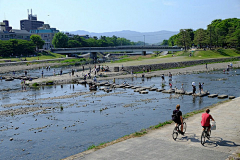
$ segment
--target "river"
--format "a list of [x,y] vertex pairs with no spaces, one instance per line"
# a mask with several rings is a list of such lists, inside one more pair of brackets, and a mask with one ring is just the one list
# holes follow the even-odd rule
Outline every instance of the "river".
[[[168,94],[149,90],[149,94],[140,94],[132,89],[115,88],[112,92],[107,93],[101,90],[97,90],[97,92],[89,92],[88,85],[69,84],[48,86],[33,88],[22,88],[20,84],[20,80],[8,81],[0,81],[0,101],[0,112],[9,111],[10,114],[0,116],[0,128],[1,136],[0,141],[1,159],[61,159],[86,150],[89,146],[112,141],[116,139],[171,119],[172,110],[175,109],[176,104],[180,104],[182,112],[185,114],[208,106],[224,100],[224,99],[201,97],[197,97],[186,95]],[[186,91],[192,91],[191,83],[194,81],[196,84],[204,82],[204,90],[208,90],[210,93],[223,94],[240,97],[240,85],[239,81],[240,69],[233,69],[227,74],[220,71],[215,71],[173,76],[172,83],[174,87],[180,88],[182,82]],[[158,88],[162,88],[162,81],[160,77],[146,78],[134,78],[116,79],[116,83],[120,84],[125,81],[131,85],[147,87],[152,86]],[[36,76],[40,74],[41,70],[29,70],[28,74]],[[165,89],[169,89],[168,84],[169,80],[166,76]],[[46,71],[46,75],[52,75],[53,67],[50,71]],[[67,68],[64,73],[70,72],[70,68]],[[36,110],[26,111],[30,108],[36,108]],[[11,112],[15,110],[21,110],[21,112]],[[61,68],[55,68],[57,72]],[[22,75],[24,71],[17,73]]]

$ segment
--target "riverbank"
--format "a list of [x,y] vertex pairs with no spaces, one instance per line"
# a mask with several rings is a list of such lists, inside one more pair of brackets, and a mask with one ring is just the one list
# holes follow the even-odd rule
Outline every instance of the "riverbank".
[[141,137],[137,137],[125,140],[126,141],[119,142],[98,150],[93,149],[65,158],[65,160],[77,160],[84,159],[88,160],[92,159],[99,160],[103,159],[107,160],[116,159],[114,160],[127,159],[185,159],[189,160],[194,159],[207,159],[211,160],[220,159],[225,159],[237,156],[237,153],[240,153],[240,128],[237,122],[240,120],[239,116],[240,112],[239,108],[240,106],[240,98],[237,98],[228,102],[220,104],[213,108],[212,107],[210,113],[214,118],[217,123],[217,129],[212,131],[211,138],[203,147],[200,142],[201,132],[202,130],[200,125],[202,112],[191,117],[186,120],[187,126],[187,130],[184,136],[179,136],[176,141],[173,140],[171,134],[174,127],[173,123],[165,126],[159,129],[153,130],[149,133]]
[[50,59],[42,60],[28,61],[14,62],[10,62],[0,63],[0,73],[12,72],[13,71],[29,70],[39,68],[44,68],[50,66],[64,65],[62,63],[56,62],[58,61],[62,61],[68,59],[72,59],[71,57],[69,58],[62,58]]
[[[110,64],[112,65],[110,67],[109,65],[110,71],[111,72],[101,72],[97,73],[97,79],[98,81],[105,80],[111,80],[114,78],[118,78],[141,77],[144,73],[144,77],[158,77],[162,75],[163,73],[166,77],[170,71],[172,75],[187,74],[189,74],[199,72],[206,72],[216,70],[227,70],[227,66],[231,63],[230,62],[223,62],[221,63],[212,63],[207,65],[205,64],[193,66],[182,68],[173,69],[159,70],[148,72],[141,73],[137,74],[130,74],[129,71],[124,71],[114,72],[114,67],[119,65]],[[78,82],[79,80],[83,80],[83,76],[89,73],[89,70],[84,69],[86,70],[84,71],[75,72],[73,76],[71,73],[62,75],[50,76],[32,80],[33,81],[26,81],[27,84],[32,85],[32,84],[45,85],[47,81],[48,82],[51,82],[55,84],[74,83]],[[233,67],[239,68],[240,64],[240,61],[235,61],[233,62]],[[124,65],[131,66],[132,63],[135,64],[136,62],[128,62],[128,63]],[[93,69],[92,68],[91,77],[93,78],[95,74],[94,73]],[[86,80],[89,81],[93,81],[90,79]],[[150,66],[151,64],[147,65]]]

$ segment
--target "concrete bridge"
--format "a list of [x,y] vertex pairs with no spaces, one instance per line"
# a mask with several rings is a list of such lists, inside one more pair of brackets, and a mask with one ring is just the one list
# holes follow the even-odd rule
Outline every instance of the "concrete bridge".
[[[146,55],[146,52],[151,51],[181,51],[182,49],[182,47],[172,47],[154,46],[116,46],[114,47],[90,47],[72,48],[57,48],[50,50],[54,53],[71,55],[72,54],[87,53],[85,52],[90,53],[90,57],[94,59],[95,58],[97,58],[97,53],[100,52],[142,52],[142,55]],[[132,53],[131,54],[132,56]]]

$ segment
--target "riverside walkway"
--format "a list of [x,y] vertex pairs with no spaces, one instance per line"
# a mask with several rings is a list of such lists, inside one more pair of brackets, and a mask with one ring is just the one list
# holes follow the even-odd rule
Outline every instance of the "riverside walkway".
[[[210,141],[203,146],[201,145],[200,141],[200,137],[202,130],[201,123],[201,115],[202,113],[194,115],[186,120],[187,126],[187,130],[184,136],[179,135],[175,142],[172,138],[172,131],[174,127],[174,124],[167,125],[159,129],[154,130],[147,134],[141,137],[133,138],[111,145],[105,148],[101,149],[95,151],[94,149],[66,158],[65,160],[73,160],[71,159],[80,160],[84,159],[87,160],[133,160],[131,159],[144,160],[149,159],[153,160],[166,159],[176,160],[182,159],[186,160],[199,159],[218,160],[222,160],[227,159],[231,154],[231,156],[235,153],[240,153],[240,124],[239,126],[240,118],[240,98],[237,98],[225,103],[217,105],[216,107],[210,109],[210,113],[214,118],[216,122],[217,126],[217,130],[213,130],[211,136]],[[184,104],[180,107],[183,108]]]

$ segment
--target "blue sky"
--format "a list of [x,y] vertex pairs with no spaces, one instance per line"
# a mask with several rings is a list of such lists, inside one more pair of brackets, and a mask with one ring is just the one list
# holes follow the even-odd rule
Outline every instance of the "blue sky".
[[205,28],[213,20],[217,19],[236,18],[240,18],[240,0],[0,0],[0,21],[5,19],[9,20],[11,26],[15,29],[20,29],[20,20],[27,19],[27,9],[33,9],[33,14],[37,14],[38,20],[43,21],[60,30],[61,31],[70,31],[83,30],[91,32],[109,32],[114,31],[129,30],[143,32],[151,32],[163,30],[175,31],[179,31],[180,29],[191,28],[195,30],[199,28]]

